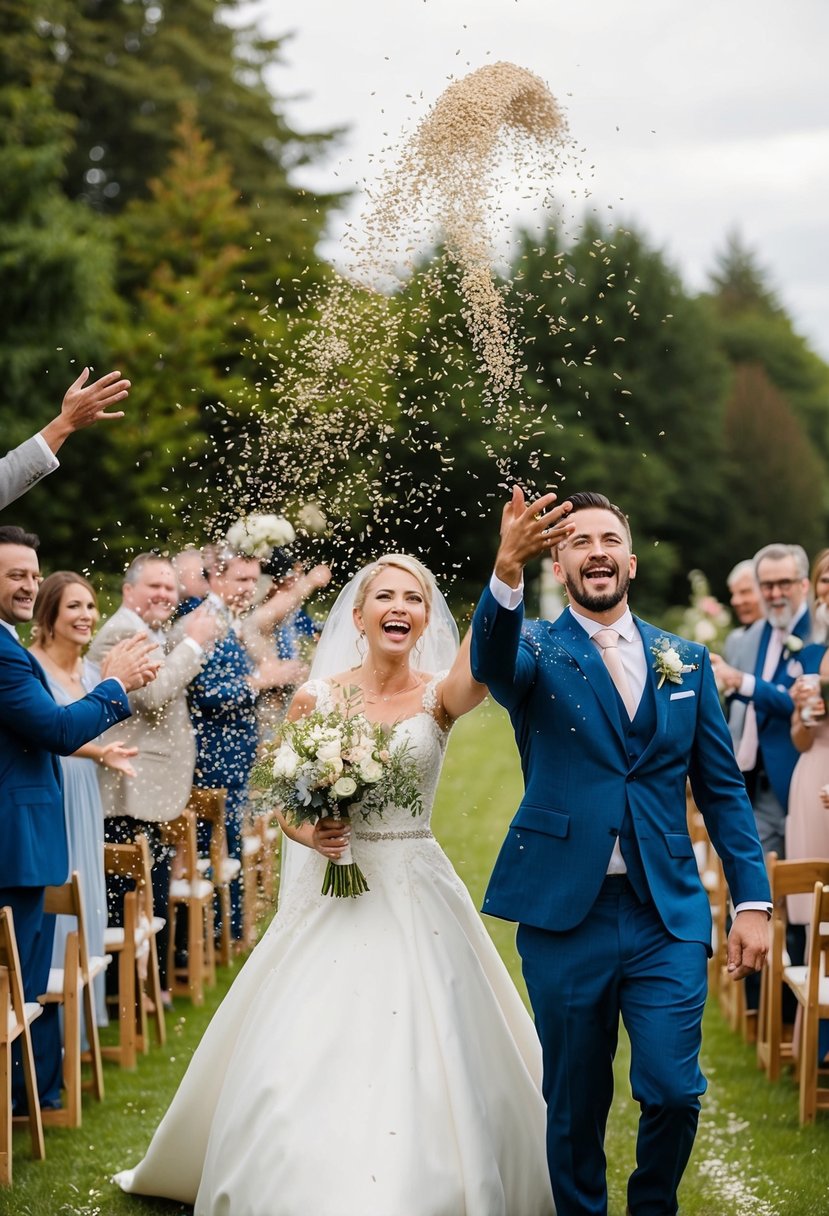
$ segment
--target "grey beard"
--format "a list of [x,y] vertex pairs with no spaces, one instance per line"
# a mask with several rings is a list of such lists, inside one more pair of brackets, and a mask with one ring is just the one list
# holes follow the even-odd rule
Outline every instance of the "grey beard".
[[590,611],[598,613],[607,611],[617,606],[626,596],[629,588],[630,580],[629,575],[623,575],[619,571],[619,583],[616,590],[602,595],[591,595],[587,590],[583,591],[577,588],[569,576],[565,576],[565,586],[571,601]]

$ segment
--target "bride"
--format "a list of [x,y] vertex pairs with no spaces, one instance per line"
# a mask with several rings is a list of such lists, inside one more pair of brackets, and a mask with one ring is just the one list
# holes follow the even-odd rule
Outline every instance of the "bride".
[[[278,914],[217,1012],[142,1163],[115,1178],[124,1190],[195,1203],[195,1216],[549,1216],[554,1212],[545,1154],[545,1109],[540,1090],[540,1050],[533,1025],[465,889],[428,827],[449,727],[482,700],[486,690],[471,678],[466,642],[458,652],[456,627],[430,573],[412,556],[386,555],[364,569],[342,592],[326,625],[308,683],[298,690],[288,714],[291,719],[341,706],[347,696],[369,720],[393,725],[392,746],[407,746],[420,772],[423,814],[389,806],[375,822],[323,820],[297,828],[282,822],[290,843]],[[330,898],[319,893],[327,860],[340,858],[349,843],[370,889],[356,899]]]

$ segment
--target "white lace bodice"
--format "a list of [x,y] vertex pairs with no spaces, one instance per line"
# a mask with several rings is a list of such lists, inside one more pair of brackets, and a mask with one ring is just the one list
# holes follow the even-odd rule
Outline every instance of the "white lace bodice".
[[[391,746],[407,746],[419,770],[422,805],[422,813],[413,816],[410,809],[392,806],[386,808],[381,816],[372,816],[366,819],[355,816],[353,820],[353,832],[356,839],[368,841],[403,837],[431,835],[430,824],[432,809],[445,751],[448,734],[439,724],[435,716],[437,705],[437,688],[446,672],[437,674],[424,688],[421,711],[396,723],[392,729]],[[332,711],[336,705],[331,683],[326,680],[313,680],[304,687],[316,698],[317,708],[324,712]]]

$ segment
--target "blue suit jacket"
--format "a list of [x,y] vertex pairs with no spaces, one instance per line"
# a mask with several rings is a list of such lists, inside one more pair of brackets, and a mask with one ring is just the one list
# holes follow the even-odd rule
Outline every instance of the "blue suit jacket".
[[770,899],[764,861],[744,783],[736,765],[706,648],[665,634],[635,617],[647,654],[666,635],[687,663],[698,669],[657,689],[658,674],[649,666],[658,723],[653,738],[638,756],[629,756],[618,696],[598,650],[568,610],[553,623],[538,620],[523,628],[523,610],[503,610],[486,588],[477,607],[472,626],[472,672],[509,711],[521,757],[526,789],[499,856],[482,906],[487,913],[549,930],[564,931],[577,926],[587,915],[601,887],[613,847],[629,809],[652,897],[667,930],[680,940],[699,941],[711,948],[710,904],[701,883],[686,821],[686,777],[690,777],[693,793],[720,856],[735,903]]
[[259,738],[255,710],[257,696],[247,682],[254,665],[239,639],[232,630],[228,630],[217,642],[204,666],[188,687],[188,699],[197,745],[195,783],[209,787],[237,787],[246,785]]
[[68,858],[59,755],[69,755],[109,727],[131,715],[127,698],[117,680],[105,680],[84,698],[62,708],[56,704],[41,666],[7,630],[0,626],[0,842],[0,887],[38,887],[66,882],[68,871]]
[[[799,755],[791,740],[791,718],[794,706],[789,690],[801,671],[818,671],[823,648],[808,645],[796,654],[789,654],[784,650],[770,681],[761,677],[772,633],[772,626],[761,620],[748,628],[741,643],[742,652],[750,653],[756,645],[756,658],[750,670],[756,675],[755,692],[751,700],[755,708],[759,746],[765,770],[774,791],[783,808],[787,808],[789,790],[793,771]],[[793,634],[805,642],[809,637],[811,626],[809,614],[805,612],[793,629]],[[745,698],[735,695],[731,700],[748,702]]]

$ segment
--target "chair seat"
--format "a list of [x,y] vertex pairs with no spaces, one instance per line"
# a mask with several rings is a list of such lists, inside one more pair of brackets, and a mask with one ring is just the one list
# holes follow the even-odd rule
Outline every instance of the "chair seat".
[[112,960],[112,954],[106,954],[103,956],[90,956],[89,961],[89,979],[92,980],[107,969]]
[[[809,969],[805,966],[789,966],[784,969],[784,980],[795,992],[802,1004],[806,1002],[806,989]],[[820,978],[818,1000],[821,1007],[829,1005],[829,976]]]
[[[38,1002],[27,1002],[24,1006],[24,1015],[27,1026],[43,1013],[43,1006]],[[9,1007],[7,1023],[9,1037],[11,1038],[18,1029],[18,1024],[16,1016],[13,1010]]]
[[[226,857],[222,859],[219,878],[219,883],[223,885],[233,881],[238,877],[241,870],[241,860]],[[210,858],[198,858],[197,867],[199,871],[203,876],[209,873],[210,869]]]
[[185,879],[175,879],[170,882],[170,898],[178,899],[199,898],[208,898],[213,892],[213,884],[205,879],[195,880],[192,884]]
[[[52,998],[63,1000],[65,973],[63,968],[51,968],[49,974],[46,991],[39,999],[41,1003],[48,1001]],[[78,987],[82,988],[82,981],[79,970],[79,978]]]
[[[107,950],[118,950],[123,948],[124,942],[124,930],[122,927],[108,926],[105,931],[104,938],[104,944]],[[148,936],[147,929],[145,924],[140,924],[135,931],[135,946],[137,949],[145,945]]]

